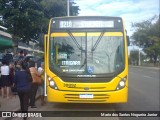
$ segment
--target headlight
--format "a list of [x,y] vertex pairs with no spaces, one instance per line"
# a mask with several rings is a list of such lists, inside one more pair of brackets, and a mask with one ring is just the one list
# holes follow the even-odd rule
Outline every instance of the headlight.
[[119,90],[125,87],[126,82],[127,78],[127,76],[125,76],[125,77],[121,79],[116,88],[116,90]]
[[54,86],[55,84],[55,82],[54,81],[50,81],[50,86]]
[[120,81],[119,85],[122,87],[124,87],[125,83],[124,81]]
[[49,86],[54,89],[57,90],[58,88],[55,82],[52,78],[49,77],[48,79],[49,81]]

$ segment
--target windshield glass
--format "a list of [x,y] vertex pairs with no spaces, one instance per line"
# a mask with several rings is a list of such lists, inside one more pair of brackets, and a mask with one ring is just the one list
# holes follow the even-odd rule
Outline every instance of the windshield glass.
[[124,46],[123,37],[122,33],[118,32],[102,32],[104,33],[98,32],[84,32],[82,33],[53,33],[51,34],[50,53],[50,69],[53,71],[57,71],[58,73],[69,74],[102,74],[113,73],[124,68]]

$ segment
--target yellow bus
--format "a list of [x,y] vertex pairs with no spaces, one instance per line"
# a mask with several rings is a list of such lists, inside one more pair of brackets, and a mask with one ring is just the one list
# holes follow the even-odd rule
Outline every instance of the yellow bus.
[[124,27],[122,18],[118,17],[92,16],[76,16],[74,17],[60,17],[54,18],[50,20],[48,32],[45,36],[45,74],[46,92],[47,98],[49,102],[77,103],[114,103],[127,102],[128,96],[128,67],[127,38],[126,31]]

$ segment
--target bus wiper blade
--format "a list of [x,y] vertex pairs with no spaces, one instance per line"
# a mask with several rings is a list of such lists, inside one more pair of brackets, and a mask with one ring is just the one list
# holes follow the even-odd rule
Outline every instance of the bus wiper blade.
[[[83,64],[82,64],[78,70],[82,69],[87,63],[87,62],[86,58]],[[77,71],[77,73],[78,73],[78,72]]]
[[103,36],[105,32],[101,32],[101,33],[96,42],[92,48],[91,51],[95,51],[95,50]]
[[77,46],[82,52],[86,52],[85,51],[79,44],[76,39],[70,31],[68,31],[68,33]]

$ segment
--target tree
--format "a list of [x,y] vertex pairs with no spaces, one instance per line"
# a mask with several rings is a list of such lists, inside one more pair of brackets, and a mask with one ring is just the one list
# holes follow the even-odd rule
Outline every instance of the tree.
[[35,6],[35,4],[31,1],[33,0],[9,0],[7,1],[1,0],[0,5],[0,13],[3,17],[3,19],[2,19],[4,24],[3,25],[8,28],[8,32],[12,34],[12,36],[13,40],[17,40],[15,41],[21,40],[28,43],[31,39],[36,39],[38,34],[40,31],[39,25],[41,21],[43,18],[43,14],[40,10],[39,12],[39,8]]
[[146,53],[149,58],[150,56],[150,60],[151,60],[156,64],[158,56],[160,56],[160,28],[159,30],[160,24],[160,19],[156,20],[156,22],[153,21],[157,18],[155,15],[154,17],[148,20],[138,23],[135,23],[131,26],[135,28],[135,32],[133,33],[132,37],[135,41],[136,45],[143,47],[144,52]]
[[139,52],[138,50],[133,50],[131,51],[130,52],[129,60],[130,64],[137,65],[138,65],[138,61],[139,57],[138,58]]
[[[7,27],[8,28],[8,32],[12,34],[12,37],[14,41],[18,41],[20,40],[28,43],[29,41],[34,39],[37,40],[42,33],[46,33],[48,24],[51,17],[64,16],[66,16],[67,7],[67,1],[63,0],[0,0],[0,16],[2,16],[2,19],[0,23],[1,25],[3,22],[3,26]],[[70,10],[73,11],[70,13],[75,13],[77,16],[79,10],[78,6],[73,6],[74,9]],[[73,3],[74,5],[74,2],[71,2],[71,8]]]
[[[41,4],[43,8],[43,11],[44,9],[46,15],[50,17],[49,18],[53,17],[66,16],[67,16],[67,0],[43,0],[41,3]],[[70,4],[70,16],[74,16],[78,15],[79,8],[77,5],[76,7],[74,1],[71,1]]]
[[[144,55],[145,54],[138,50],[132,50],[130,51],[130,55],[129,55],[129,64],[132,64],[132,65],[138,65],[139,64],[139,57],[140,57],[140,62],[142,63],[143,60],[146,59],[146,56]],[[140,53],[139,53],[140,52]],[[139,56],[140,55],[140,56]]]

